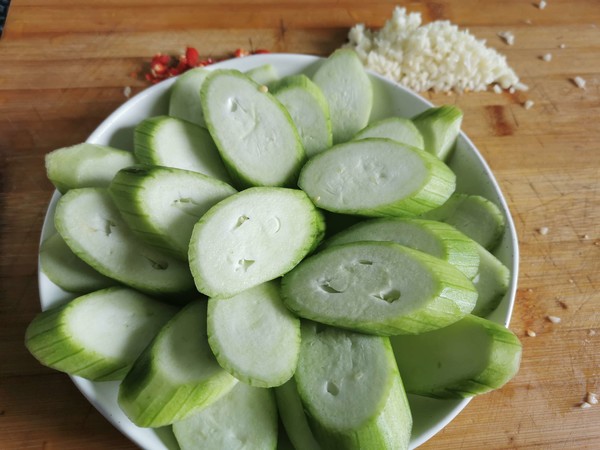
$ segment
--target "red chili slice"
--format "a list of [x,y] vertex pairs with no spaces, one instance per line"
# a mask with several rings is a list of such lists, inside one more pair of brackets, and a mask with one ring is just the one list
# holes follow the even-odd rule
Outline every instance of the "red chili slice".
[[[211,57],[200,59],[200,55],[197,49],[193,47],[187,47],[184,54],[176,58],[166,54],[158,53],[152,57],[150,64],[150,69],[148,73],[144,74],[144,78],[151,83],[154,84],[167,78],[179,75],[190,69],[197,67],[203,67],[220,61]],[[270,53],[267,49],[259,49],[249,52],[243,48],[238,48],[233,52],[233,57],[243,57],[252,54],[259,54]],[[132,74],[133,77],[138,74]]]

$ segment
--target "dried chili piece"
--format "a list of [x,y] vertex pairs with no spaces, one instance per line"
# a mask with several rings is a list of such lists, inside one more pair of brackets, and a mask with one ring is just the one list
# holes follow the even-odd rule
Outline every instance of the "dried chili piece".
[[199,62],[199,53],[196,48],[191,47],[187,47],[189,48],[186,48],[185,58],[188,65],[192,67],[197,67]]
[[[220,61],[209,57],[200,60],[200,55],[197,49],[193,47],[187,47],[184,54],[174,57],[166,54],[158,53],[152,57],[148,72],[144,74],[144,78],[151,83],[154,84],[168,78],[179,75],[195,67],[203,67]],[[239,47],[233,53],[233,57],[237,58],[247,56],[251,54],[263,54],[270,52],[265,49],[257,49],[252,51],[248,51]],[[136,77],[140,74],[132,73],[132,77]]]
[[250,55],[248,54],[250,53],[246,50],[239,48],[234,51],[234,57],[239,58],[237,57],[242,57]]

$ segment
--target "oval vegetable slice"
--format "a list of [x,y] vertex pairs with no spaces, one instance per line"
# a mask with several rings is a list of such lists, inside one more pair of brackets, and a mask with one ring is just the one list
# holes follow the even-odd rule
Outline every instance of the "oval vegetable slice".
[[497,258],[482,246],[477,244],[478,251],[480,256],[480,264],[478,273],[472,281],[478,292],[477,304],[471,313],[482,318],[486,316],[496,309],[499,304],[508,290],[510,279],[510,270]]
[[420,132],[424,140],[424,149],[442,160],[447,160],[455,145],[460,129],[462,123],[463,115],[462,111],[454,105],[445,105],[438,107],[432,107],[411,119]]
[[293,448],[297,450],[321,450],[321,448],[315,439],[306,416],[303,404],[297,389],[297,385],[294,376],[284,384],[273,389],[281,421],[284,428]]
[[61,193],[65,193],[70,189],[89,187],[107,187],[115,174],[120,169],[134,164],[136,161],[133,153],[107,146],[87,143],[82,143],[76,145],[55,150],[45,155],[45,165],[48,178]]
[[162,328],[156,337],[135,362],[119,387],[118,401],[121,408],[134,424],[143,427],[158,427],[168,425],[185,418],[216,401],[230,391],[238,381],[219,366],[210,349],[206,333],[207,305],[205,300],[196,300],[186,306]]
[[32,355],[43,364],[57,370],[92,380],[101,381],[122,379],[138,356],[164,325],[177,312],[174,307],[148,297],[132,289],[121,287],[113,287],[94,292],[77,298],[64,305],[47,310],[37,315],[27,328],[25,339],[26,346]]
[[333,142],[337,144],[348,141],[360,130],[366,126],[370,117],[373,104],[373,89],[368,75],[362,63],[354,51],[346,49],[338,49],[329,56],[319,67],[312,78],[322,91],[328,103],[332,122]]
[[177,77],[170,90],[168,115],[173,117],[185,120],[192,123],[205,127],[205,123],[200,98],[200,91],[202,84],[207,76],[210,72],[208,69],[201,67],[191,69]]
[[415,334],[446,326],[462,318],[474,308],[477,297],[477,293],[472,283],[457,269],[445,261],[422,252],[390,242],[363,241],[339,245],[330,247],[306,259],[282,278],[282,296],[286,305],[301,317],[328,324],[379,335]]
[[40,270],[54,283],[62,289],[69,292],[82,293],[86,293],[116,285],[116,281],[101,274],[72,252],[59,233],[55,233],[41,243],[39,257]]
[[208,337],[211,348],[221,366],[238,379],[253,386],[260,387],[272,387],[281,385],[292,377],[296,367],[300,344],[300,320],[283,305],[280,295],[278,282],[272,281],[253,287],[229,298],[210,298],[208,305]]
[[249,70],[245,73],[248,77],[260,85],[265,85],[269,86],[280,78],[277,69],[273,65],[269,64],[265,64]]
[[423,218],[441,221],[445,222],[453,226],[489,250],[493,249],[499,241],[506,227],[506,220],[496,204],[482,196],[469,194],[455,193],[442,205],[435,209],[427,212],[423,214]]
[[277,99],[285,106],[298,130],[303,146],[308,157],[325,150],[332,146],[332,132],[329,106],[320,88],[305,75],[301,74],[284,78],[270,88]]
[[92,267],[104,275],[129,286],[147,293],[170,295],[187,293],[193,290],[194,284],[187,263],[167,255],[144,243],[131,231],[124,221],[106,189],[94,188],[72,189],[58,201],[55,214],[55,225],[57,230],[74,253]]
[[390,339],[404,383],[407,392],[422,395],[441,398],[469,397],[499,388],[509,381],[518,371],[522,350],[520,341],[513,332],[502,326],[483,318],[468,315],[456,323],[441,329],[413,336],[394,336]]
[[455,175],[443,162],[426,152],[387,139],[371,138],[338,145],[325,152],[316,155],[307,162],[301,171],[298,183],[299,187],[305,191],[317,206],[329,211],[366,216],[415,216],[443,204],[455,190]]
[[171,167],[198,172],[216,178],[230,184],[231,179],[222,161],[211,136],[205,128],[178,118],[166,116],[154,116],[141,121],[134,130],[134,152],[139,162],[144,164]]
[[324,244],[329,246],[358,241],[391,241],[427,253],[444,260],[458,268],[466,276],[471,279],[478,273],[480,258],[477,248],[478,244],[448,224],[436,221],[412,218],[381,218],[361,222],[329,238]]
[[421,149],[424,149],[424,143],[422,135],[411,120],[403,117],[389,117],[368,125],[354,136],[352,140],[357,140],[369,138],[385,138],[393,140],[397,142]]
[[212,206],[221,200],[237,192],[233,187],[217,179],[195,172],[159,166],[145,166],[137,165],[120,170],[111,183],[109,191],[123,218],[134,232],[146,242],[182,260],[187,260],[189,243],[193,228],[198,219]]
[[307,322],[302,325],[302,343],[300,357],[295,378],[299,393],[318,443],[324,449],[340,448],[347,449],[407,449],[412,427],[412,415],[388,338],[366,335]]
[[285,188],[256,187],[247,189],[231,196],[213,206],[195,225],[192,235],[189,252],[189,263],[198,290],[211,298],[231,296],[251,287],[279,277],[291,269],[316,247],[323,235],[324,225],[322,216],[303,191]]
[[198,412],[193,414],[187,418],[173,424],[173,431],[181,450],[212,449],[255,449],[268,450],[277,448],[278,424],[277,411],[272,391],[268,389],[258,388],[242,383],[237,383],[232,390],[215,402]]
[[210,74],[203,83],[201,91],[201,98],[204,115],[208,128],[230,173],[238,184],[244,187],[253,186],[294,186],[298,173],[305,159],[305,153],[296,128],[287,110],[268,91],[239,71],[220,69]]

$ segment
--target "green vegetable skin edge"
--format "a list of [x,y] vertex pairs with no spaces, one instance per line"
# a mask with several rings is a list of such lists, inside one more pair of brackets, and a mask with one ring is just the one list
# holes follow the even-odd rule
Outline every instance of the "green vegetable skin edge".
[[29,351],[44,365],[63,372],[96,381],[119,380],[123,378],[137,357],[158,331],[177,312],[174,307],[152,299],[134,290],[123,287],[111,287],[78,297],[66,304],[39,313],[29,325],[26,331],[25,344]]
[[190,303],[165,325],[150,345],[144,350],[122,382],[119,389],[118,401],[121,408],[133,423],[141,427],[158,427],[168,425],[185,418],[204,407],[216,401],[231,390],[238,381],[219,366],[210,349],[206,334],[206,301],[198,300]]
[[324,449],[334,448],[353,449],[408,449],[412,424],[411,412],[388,338],[366,335],[304,321],[302,328],[302,346],[295,380],[310,423],[319,444]]

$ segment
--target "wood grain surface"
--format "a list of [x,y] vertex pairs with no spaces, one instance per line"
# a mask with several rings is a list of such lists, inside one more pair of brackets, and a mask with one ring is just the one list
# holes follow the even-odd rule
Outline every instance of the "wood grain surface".
[[[517,227],[521,254],[519,286],[511,328],[523,341],[524,351],[520,373],[503,389],[475,398],[453,422],[421,448],[431,449],[600,449],[600,404],[586,409],[579,407],[588,392],[600,393],[600,33],[600,3],[596,0],[547,0],[547,8],[537,8],[537,0],[344,1],[158,0],[13,0],[0,49],[0,284],[0,449],[131,449],[136,447],[109,424],[82,396],[67,376],[43,367],[29,355],[23,344],[25,327],[40,310],[37,283],[38,242],[45,211],[53,189],[45,177],[44,154],[54,149],[83,141],[106,116],[127,99],[123,91],[128,85],[134,94],[149,86],[143,77],[131,76],[143,70],[155,53],[180,54],[186,46],[195,46],[203,56],[226,57],[237,48],[265,48],[272,51],[326,55],[344,43],[349,28],[360,21],[370,27],[381,27],[397,3],[423,15],[424,22],[443,19],[467,29],[506,55],[509,63],[531,89],[527,92],[497,94],[490,92],[455,95],[421,93],[436,104],[455,103],[465,111],[464,129],[492,168],[505,195]],[[510,47],[497,37],[498,31],[512,30],[516,42]],[[583,90],[571,80],[578,75],[588,82]],[[544,53],[553,53],[550,63],[540,58]],[[526,99],[534,102],[532,109],[524,109]],[[560,317],[560,323],[552,323],[547,316]]]

